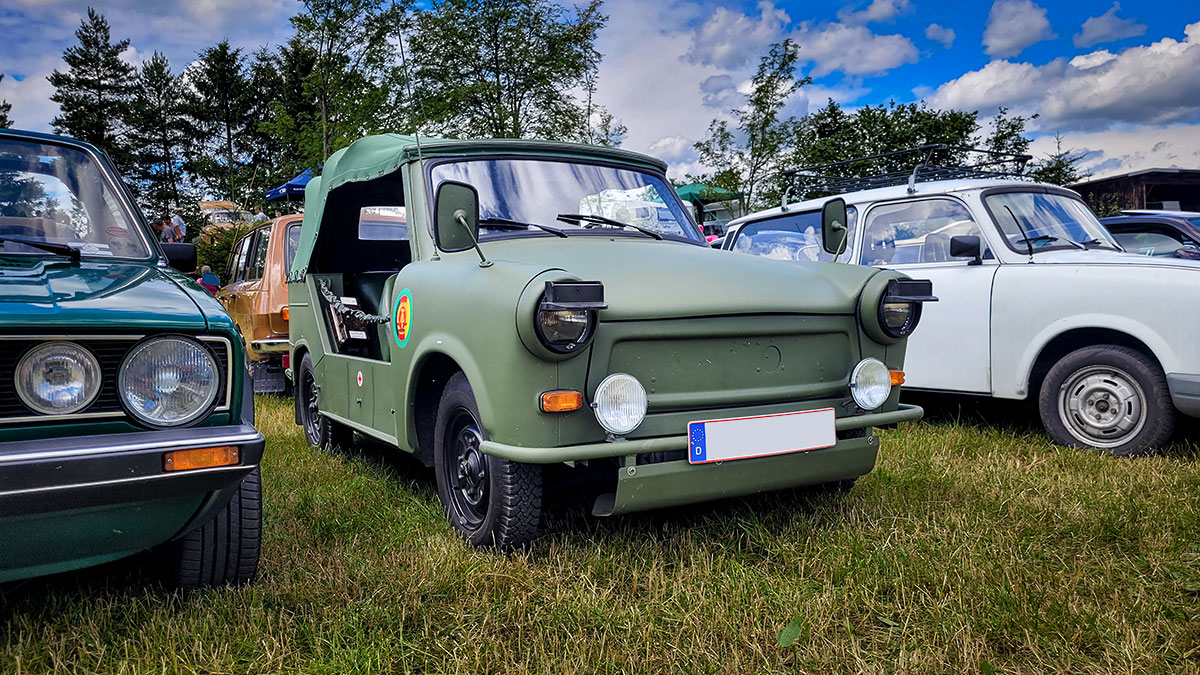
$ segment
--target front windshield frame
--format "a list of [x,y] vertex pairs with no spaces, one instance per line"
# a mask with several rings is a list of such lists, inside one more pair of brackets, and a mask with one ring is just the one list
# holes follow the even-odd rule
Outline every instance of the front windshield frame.
[[[132,202],[125,186],[118,181],[117,171],[105,154],[85,144],[73,143],[68,140],[44,136],[28,136],[2,133],[0,129],[0,141],[58,147],[83,153],[95,166],[105,187],[109,190],[121,212],[129,221],[147,254],[143,256],[93,255],[80,250],[81,258],[92,261],[152,261],[161,259],[162,255],[159,248],[147,232],[148,226],[143,217],[141,210]],[[0,251],[0,255],[35,258],[53,257],[54,254],[44,252]]]
[[[1069,190],[1055,187],[1032,185],[1028,187],[1016,186],[986,189],[980,193],[980,199],[1000,240],[1013,252],[1027,256],[1030,252],[1029,247],[1015,244],[1000,225],[1001,217],[993,208],[993,203],[990,198],[998,195],[1027,193],[1037,195],[1051,195],[1072,200],[1079,203],[1091,217],[1088,221],[1079,223],[1090,239],[1094,239],[1114,251],[1124,251],[1079,195]],[[1032,250],[1033,254],[1054,250],[1081,250],[1079,246],[1071,243],[1049,242],[1041,246],[1033,245]],[[1027,236],[1038,236],[1031,231]],[[1004,218],[1008,217],[1007,212],[1003,212]]]
[[[519,160],[589,165],[644,174],[662,181],[691,230],[695,238],[685,237],[665,232],[658,233],[666,240],[706,247],[707,243],[696,222],[690,207],[678,197],[672,184],[665,173],[620,162],[595,159],[582,159],[533,154],[489,154],[440,157],[426,162],[424,172],[427,213],[435,214],[436,190],[438,186],[434,184],[433,172],[439,166],[450,163],[503,160]],[[632,228],[605,228],[591,229],[568,229],[569,236],[618,236],[645,239],[650,238]],[[489,234],[486,239],[481,239],[479,243],[510,239],[555,237],[555,235],[537,228],[527,230],[505,232]],[[430,238],[436,240],[432,216],[425,225]],[[561,222],[539,223],[553,227],[561,227]]]

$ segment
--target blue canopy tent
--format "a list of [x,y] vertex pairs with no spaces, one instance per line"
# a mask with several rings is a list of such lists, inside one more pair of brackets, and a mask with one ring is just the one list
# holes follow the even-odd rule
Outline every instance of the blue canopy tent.
[[306,184],[313,178],[313,170],[310,168],[281,185],[266,192],[265,201],[286,200],[290,201],[294,199],[301,200],[304,198],[304,192]]

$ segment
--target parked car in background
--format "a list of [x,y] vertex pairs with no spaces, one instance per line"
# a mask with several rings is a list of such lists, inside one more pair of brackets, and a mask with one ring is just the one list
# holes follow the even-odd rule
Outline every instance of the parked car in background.
[[304,222],[289,282],[296,418],[312,446],[343,445],[355,431],[412,454],[432,468],[449,524],[474,546],[524,547],[539,530],[543,482],[588,472],[603,486],[592,513],[604,516],[813,484],[847,485],[873,468],[879,443],[870,428],[920,418],[921,409],[898,403],[907,334],[915,327],[929,288],[899,273],[842,265],[802,267],[721,254],[708,248],[657,159],[617,149],[524,140],[439,141],[386,134],[364,138],[333,154],[307,186]]
[[[1045,430],[1060,444],[1104,449],[1118,455],[1142,454],[1168,441],[1179,413],[1200,417],[1200,314],[1193,299],[1200,297],[1200,267],[1185,260],[1154,258],[1124,252],[1075,192],[1026,180],[969,178],[923,181],[924,175],[947,176],[952,168],[920,165],[917,172],[861,180],[884,187],[840,193],[849,206],[850,243],[838,256],[821,249],[821,208],[834,196],[814,199],[752,214],[733,222],[722,247],[729,251],[798,262],[837,261],[896,270],[932,280],[940,302],[923,307],[921,331],[909,341],[905,389],[1036,400]],[[830,172],[828,167],[816,167],[798,178]]]
[[1171,211],[1125,211],[1123,216],[1099,219],[1116,241],[1128,252],[1151,257],[1200,260],[1200,213]]
[[234,243],[227,268],[228,280],[215,295],[234,320],[242,336],[242,342],[251,366],[255,393],[277,393],[286,391],[289,387],[284,373],[289,352],[289,312],[286,279],[299,240],[302,216],[290,215],[280,217],[250,231]]
[[189,588],[247,582],[255,575],[259,558],[262,501],[258,466],[265,441],[253,426],[254,409],[235,326],[217,301],[172,265],[189,272],[196,266],[192,244],[158,244],[108,159],[94,147],[70,138],[0,129],[0,583],[72,570],[157,548],[168,584]]

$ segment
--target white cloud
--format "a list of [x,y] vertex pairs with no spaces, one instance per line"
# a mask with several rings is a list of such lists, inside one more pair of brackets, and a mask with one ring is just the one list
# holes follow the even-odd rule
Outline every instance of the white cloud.
[[737,68],[761,56],[766,51],[766,45],[779,41],[784,28],[791,20],[785,12],[775,7],[771,0],[761,0],[758,4],[760,16],[756,19],[741,13],[720,6],[695,34],[692,47],[688,54],[689,58],[699,63],[726,68]]
[[[15,69],[9,70],[0,85],[0,97],[12,104],[10,118],[15,128],[46,131],[50,130],[50,120],[59,113],[57,104],[49,100],[55,90],[41,73],[49,74],[57,67],[62,67],[61,58],[56,54],[41,56],[38,60],[24,62],[23,77],[19,82],[14,76]],[[6,69],[11,67],[6,63]]]
[[943,47],[950,48],[953,44],[956,38],[956,34],[953,28],[944,27],[936,23],[928,25],[925,31],[925,36],[927,39],[941,43]]
[[1116,13],[1120,8],[1119,3],[1114,2],[1110,9],[1102,15],[1088,18],[1083,24],[1080,32],[1074,36],[1073,40],[1075,47],[1088,47],[1098,44],[1143,35],[1148,27],[1144,24],[1138,24],[1132,19],[1116,17]]
[[838,19],[845,23],[856,24],[889,21],[899,14],[906,11],[910,8],[910,0],[872,0],[866,9],[859,11],[852,10],[853,5],[844,8],[837,13]]
[[[1151,168],[1195,168],[1200,161],[1200,124],[1178,124],[1159,127],[1137,125],[1092,132],[1063,133],[1063,147],[1088,154],[1080,164],[1081,169],[1092,172],[1094,178]],[[1052,134],[1037,138],[1031,145],[1030,152],[1039,159],[1055,151],[1055,142]]]
[[878,75],[905,64],[914,63],[918,60],[918,50],[909,38],[899,34],[877,35],[864,26],[835,23],[815,25],[804,21],[790,36],[800,45],[800,59],[814,63],[811,73],[812,77],[819,77],[838,71],[851,75]]
[[1052,31],[1046,15],[1046,10],[1029,0],[996,0],[990,10],[988,22],[983,37],[984,50],[989,56],[1004,58],[1016,56],[1026,48],[1038,42],[1056,37]]
[[1148,45],[1131,47],[1117,53],[1101,50],[1067,60],[1057,59],[1042,66],[995,60],[979,70],[969,72],[940,86],[929,99],[934,106],[986,110],[1000,105],[1013,106],[1023,114],[1040,113],[1039,127],[1046,128],[1093,129],[1116,123],[1139,124],[1143,123],[1164,124],[1193,121],[1200,118],[1200,89],[1190,85],[1200,68],[1200,26],[1200,22],[1187,26],[1182,42],[1168,37]]

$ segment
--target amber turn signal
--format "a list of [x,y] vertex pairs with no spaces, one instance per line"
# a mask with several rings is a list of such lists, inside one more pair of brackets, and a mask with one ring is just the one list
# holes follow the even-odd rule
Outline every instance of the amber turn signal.
[[286,306],[281,309],[281,316],[284,321],[288,321],[290,317],[290,307]]
[[543,393],[540,398],[540,408],[542,412],[551,413],[561,413],[574,411],[583,407],[583,397],[581,392],[572,390],[556,390]]
[[904,384],[905,380],[905,373],[901,370],[889,370],[891,386],[898,386]]
[[163,470],[169,472],[232,465],[238,464],[239,458],[238,448],[233,446],[219,446],[166,452],[163,457]]

